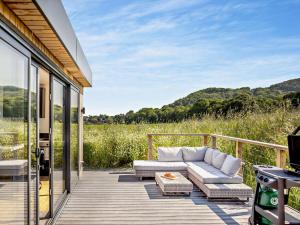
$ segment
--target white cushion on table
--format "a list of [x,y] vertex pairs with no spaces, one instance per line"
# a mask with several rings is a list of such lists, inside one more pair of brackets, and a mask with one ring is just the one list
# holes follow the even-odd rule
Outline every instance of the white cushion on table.
[[164,162],[153,160],[134,160],[133,164],[133,168],[136,170],[158,171],[179,171],[186,170],[187,168],[187,164],[183,162]]
[[188,168],[188,173],[192,174],[195,177],[201,182],[205,184],[222,183],[220,184],[238,183],[242,183],[243,181],[242,177],[241,177],[237,175],[233,176],[229,176],[225,174],[218,169],[210,165],[205,162],[187,162]]
[[237,174],[241,166],[241,159],[233,157],[234,156],[228,155],[225,160],[221,168],[221,171],[226,174],[230,176],[233,176]]
[[158,147],[158,161],[165,162],[178,162],[183,161],[182,151],[181,147]]
[[208,148],[207,149],[205,155],[204,160],[206,163],[211,164],[212,163],[212,159],[213,153],[215,150],[216,149]]
[[184,161],[203,161],[204,159],[205,154],[207,147],[182,147],[182,149],[183,157]]
[[224,153],[217,150],[215,150],[214,152],[213,150],[212,160],[212,164],[215,168],[220,169],[222,166],[227,155],[227,154]]

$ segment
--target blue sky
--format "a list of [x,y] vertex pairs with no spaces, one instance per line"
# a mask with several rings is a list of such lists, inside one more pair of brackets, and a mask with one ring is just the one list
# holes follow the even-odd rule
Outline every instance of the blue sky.
[[299,77],[300,73],[300,0],[259,0],[255,1],[215,0],[63,0],[64,5],[83,48],[93,71],[93,88],[85,90],[85,106],[88,114],[107,114],[112,115],[146,107],[160,107],[197,90],[209,87],[265,87],[277,82]]

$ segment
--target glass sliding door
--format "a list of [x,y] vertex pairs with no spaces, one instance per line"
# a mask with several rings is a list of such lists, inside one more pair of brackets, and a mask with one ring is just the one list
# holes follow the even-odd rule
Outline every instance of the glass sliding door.
[[66,88],[64,84],[57,80],[53,78],[52,83],[52,136],[51,134],[52,142],[52,150],[51,154],[52,160],[52,178],[51,182],[52,196],[52,209],[55,211],[60,204],[66,189],[66,145],[65,140],[66,128],[65,124],[66,118],[65,102],[66,96]]
[[73,188],[76,184],[78,180],[79,174],[79,93],[75,90],[71,88],[71,107],[70,114],[71,112],[70,119],[70,123],[71,121],[70,128],[70,163],[71,169],[70,167],[71,179],[71,188]]
[[28,79],[29,59],[25,56],[1,40],[0,41],[0,127],[0,224],[28,224],[28,147]]

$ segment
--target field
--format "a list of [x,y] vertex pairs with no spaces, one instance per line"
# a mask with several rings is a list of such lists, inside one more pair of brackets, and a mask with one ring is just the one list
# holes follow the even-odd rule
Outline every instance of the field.
[[[266,114],[250,114],[246,116],[227,119],[222,118],[218,119],[208,116],[201,120],[190,120],[179,123],[157,124],[149,124],[121,125],[117,124],[109,125],[84,125],[84,161],[86,167],[95,168],[130,167],[134,159],[146,159],[147,155],[147,133],[214,133],[280,144],[287,145],[287,136],[296,126],[300,125],[300,115],[298,111],[292,111],[278,110],[277,112]],[[275,165],[275,157],[274,150],[246,145],[243,151],[243,159],[245,163],[244,170],[244,179],[247,184],[254,187],[254,175],[252,169],[252,164],[262,164],[262,163]],[[159,146],[199,146],[203,144],[202,139],[193,137],[155,137],[153,141],[155,150]],[[235,150],[235,144],[229,141],[218,141],[218,148],[227,153],[234,154]],[[300,208],[300,192],[294,189],[290,203]]]

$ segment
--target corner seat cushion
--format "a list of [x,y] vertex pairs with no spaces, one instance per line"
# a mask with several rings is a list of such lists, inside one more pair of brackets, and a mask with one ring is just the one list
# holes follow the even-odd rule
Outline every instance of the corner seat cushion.
[[210,165],[205,162],[187,162],[188,168],[188,173],[190,173],[195,177],[201,182],[205,184],[238,184],[243,182],[243,178],[237,175],[233,176],[229,176],[225,174],[218,169]]
[[187,170],[187,164],[183,162],[164,162],[153,160],[134,160],[133,165],[134,170],[156,171],[182,171]]

